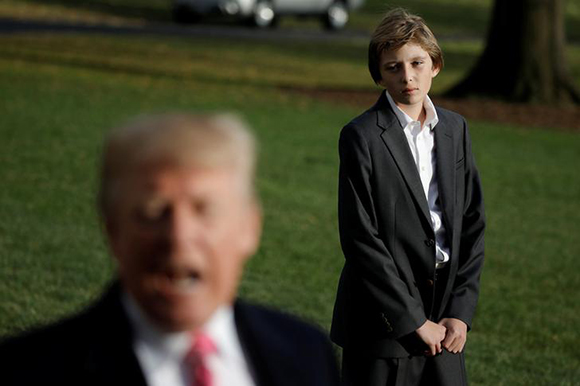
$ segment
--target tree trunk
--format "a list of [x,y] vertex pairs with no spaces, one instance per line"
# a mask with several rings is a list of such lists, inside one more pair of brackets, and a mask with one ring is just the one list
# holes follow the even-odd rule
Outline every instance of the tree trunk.
[[446,93],[449,97],[462,97],[476,95],[504,99],[517,102],[559,104],[568,103],[580,103],[580,94],[574,85],[567,68],[565,57],[565,45],[563,7],[563,0],[495,0],[491,25],[485,50],[474,68],[466,78]]

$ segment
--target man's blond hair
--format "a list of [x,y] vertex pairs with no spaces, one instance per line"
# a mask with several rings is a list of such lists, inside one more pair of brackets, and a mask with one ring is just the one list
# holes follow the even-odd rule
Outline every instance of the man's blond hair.
[[401,8],[397,8],[388,12],[376,28],[371,38],[368,53],[368,67],[374,82],[378,84],[382,78],[380,72],[380,62],[382,52],[386,50],[396,50],[408,43],[413,43],[417,44],[428,53],[432,60],[433,66],[439,70],[443,68],[443,54],[434,35],[421,17],[412,14]]
[[256,144],[255,139],[243,121],[235,115],[219,113],[221,114],[171,114],[143,117],[111,131],[105,141],[98,198],[98,205],[101,215],[106,219],[111,217],[114,204],[117,199],[123,180],[143,167],[155,166],[213,168],[217,169],[232,168],[241,178],[242,188],[254,199],[254,180],[256,160]]

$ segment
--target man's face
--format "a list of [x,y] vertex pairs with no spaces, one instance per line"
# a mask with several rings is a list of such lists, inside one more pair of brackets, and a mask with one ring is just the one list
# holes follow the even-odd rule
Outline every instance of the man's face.
[[249,198],[238,173],[229,169],[208,169],[157,167],[136,170],[122,182],[122,190],[115,205],[114,217],[107,225],[110,244],[118,263],[119,273],[123,286],[136,300],[149,317],[164,330],[181,331],[196,329],[203,325],[219,306],[232,303],[245,261],[254,253],[259,241],[261,226],[260,214],[256,204]]
[[380,67],[381,81],[378,83],[387,90],[395,102],[403,111],[407,112],[409,108],[416,107],[423,104],[423,100],[431,88],[432,80],[438,73],[439,69],[433,67],[432,60],[427,52],[420,46],[414,43],[408,43],[396,50],[386,50],[381,54]]

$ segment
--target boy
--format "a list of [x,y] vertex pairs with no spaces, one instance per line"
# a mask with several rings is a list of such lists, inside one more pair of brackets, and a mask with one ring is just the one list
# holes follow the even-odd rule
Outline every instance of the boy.
[[374,81],[385,89],[375,105],[344,127],[340,135],[339,212],[340,236],[345,262],[339,283],[331,330],[331,339],[343,348],[343,382],[347,385],[466,385],[463,350],[477,302],[484,251],[483,239],[485,224],[481,185],[474,161],[466,122],[460,115],[434,106],[428,95],[432,80],[443,67],[442,53],[433,34],[420,17],[396,8],[387,14],[374,32],[369,47],[369,70]]

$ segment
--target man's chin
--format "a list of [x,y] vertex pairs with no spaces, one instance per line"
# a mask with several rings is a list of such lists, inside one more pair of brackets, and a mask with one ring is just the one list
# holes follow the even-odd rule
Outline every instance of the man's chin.
[[158,326],[160,328],[168,332],[177,332],[197,330],[203,326],[211,317],[217,308],[206,304],[202,305],[189,303],[173,302],[170,304],[166,303],[159,307],[153,310],[149,310],[149,315]]

